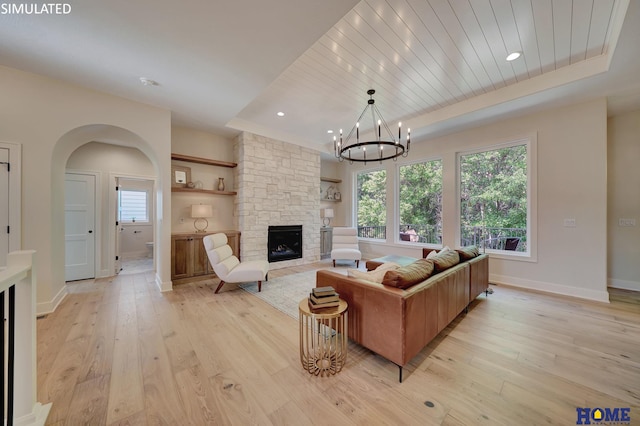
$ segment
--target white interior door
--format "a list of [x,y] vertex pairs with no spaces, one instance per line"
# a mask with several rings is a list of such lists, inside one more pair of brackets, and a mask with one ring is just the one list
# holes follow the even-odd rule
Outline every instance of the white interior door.
[[115,274],[119,274],[122,270],[121,249],[121,235],[123,228],[120,222],[120,204],[119,189],[120,187],[119,178],[116,178],[116,187],[115,185],[116,194],[115,229]]
[[95,274],[95,176],[71,173],[67,173],[65,177],[65,271],[66,281],[94,278]]
[[9,149],[4,148],[0,148],[0,267],[6,266],[6,261],[9,250],[9,166]]

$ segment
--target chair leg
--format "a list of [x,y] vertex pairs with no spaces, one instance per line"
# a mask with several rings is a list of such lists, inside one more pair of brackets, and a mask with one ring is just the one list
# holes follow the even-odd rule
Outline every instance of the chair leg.
[[335,269],[336,263],[335,258],[333,261],[333,266]]
[[356,260],[356,268],[359,268],[359,260]]
[[262,281],[258,281],[258,292],[261,292],[261,287]]
[[214,293],[217,294],[222,287],[225,283],[222,279],[219,284]]

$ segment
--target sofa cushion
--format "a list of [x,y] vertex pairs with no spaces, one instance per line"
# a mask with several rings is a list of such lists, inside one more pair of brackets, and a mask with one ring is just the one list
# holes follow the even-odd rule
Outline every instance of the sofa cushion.
[[397,263],[393,262],[385,262],[372,271],[363,271],[356,269],[348,269],[347,273],[349,277],[361,279],[378,283],[382,283],[384,277],[387,271],[395,269],[401,266]]
[[464,261],[469,260],[478,256],[479,254],[479,250],[477,246],[473,245],[465,247],[456,250],[458,253],[460,257],[460,261]]
[[435,256],[430,259],[433,262],[435,271],[437,273],[441,272],[453,266],[454,266],[460,262],[460,257],[457,251],[453,250],[449,250],[447,251],[443,250]]
[[434,268],[434,264],[432,260],[420,259],[415,262],[408,265],[387,271],[384,276],[382,283],[384,285],[405,289],[414,285],[427,279],[432,275]]

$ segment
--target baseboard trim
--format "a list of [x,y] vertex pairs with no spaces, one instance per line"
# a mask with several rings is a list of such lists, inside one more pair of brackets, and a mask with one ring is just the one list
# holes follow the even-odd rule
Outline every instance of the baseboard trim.
[[22,426],[33,425],[42,426],[45,424],[51,408],[53,403],[49,403],[44,405],[39,402],[35,403],[33,408],[32,413],[29,414],[16,419],[15,424],[17,426]]
[[610,278],[608,280],[608,287],[625,290],[640,291],[640,282],[634,281],[630,281]]
[[51,301],[47,302],[38,303],[36,306],[36,313],[38,316],[48,314],[54,312],[65,297],[68,293],[67,287],[65,284],[58,293]]
[[160,291],[163,292],[172,291],[173,289],[173,285],[172,281],[164,282],[162,280],[160,276],[156,272],[155,278],[155,282]]
[[489,282],[495,284],[521,288],[539,291],[547,293],[562,295],[600,302],[609,303],[609,295],[607,291],[599,291],[574,287],[551,283],[530,280],[526,280],[518,278],[494,274],[490,274],[489,278]]

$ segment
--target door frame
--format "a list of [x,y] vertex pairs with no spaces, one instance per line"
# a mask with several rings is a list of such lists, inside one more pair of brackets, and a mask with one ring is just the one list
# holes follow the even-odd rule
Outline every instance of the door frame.
[[[156,211],[157,201],[157,177],[153,176],[128,174],[119,172],[109,172],[108,183],[108,207],[106,212],[108,220],[108,231],[106,239],[108,246],[108,258],[106,268],[112,276],[115,270],[116,240],[114,229],[117,218],[117,195],[116,187],[118,178],[145,180],[153,182],[152,195],[152,208],[153,220],[151,221],[153,228],[152,232],[155,241],[156,230],[159,225],[159,220],[157,217],[158,212]],[[157,269],[157,251],[154,245],[153,256],[153,266],[155,272]]]
[[21,207],[22,203],[21,196],[21,183],[22,169],[21,165],[22,151],[22,144],[17,143],[0,141],[0,148],[4,148],[9,150],[9,160],[11,169],[9,177],[9,224],[10,228],[9,239],[9,252],[20,250],[22,249],[21,240],[22,242]]

